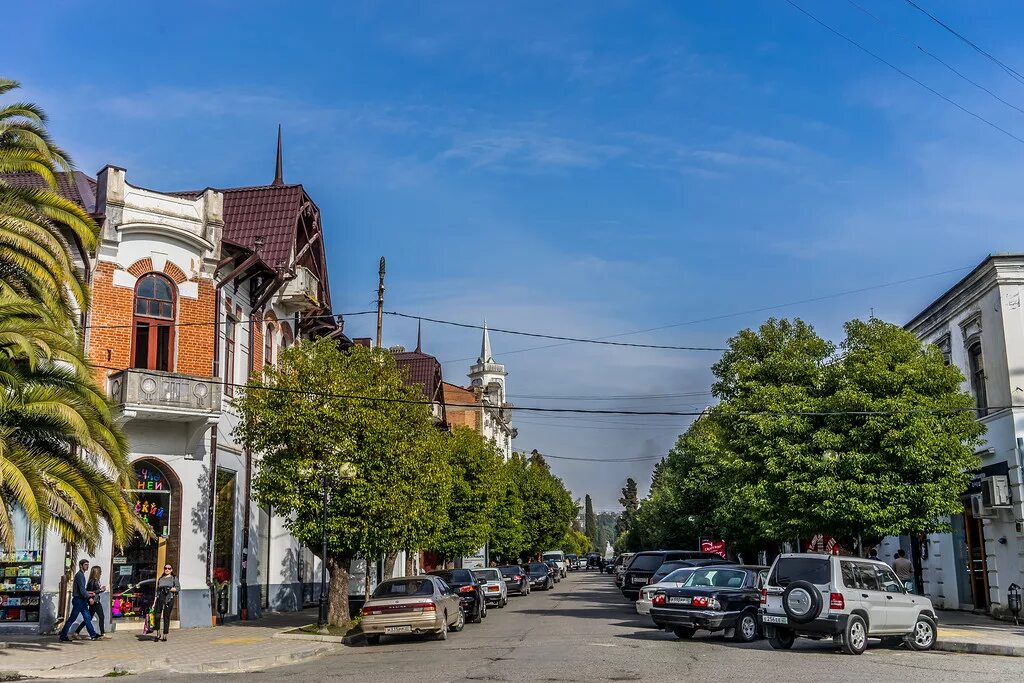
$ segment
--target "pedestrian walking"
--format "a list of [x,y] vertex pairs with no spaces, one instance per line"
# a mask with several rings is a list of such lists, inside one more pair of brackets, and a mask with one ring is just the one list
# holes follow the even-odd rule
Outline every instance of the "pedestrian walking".
[[908,592],[914,592],[914,567],[912,561],[907,558],[905,553],[902,549],[898,549],[894,555],[894,559],[892,566],[894,572],[903,584]]
[[71,640],[68,635],[71,626],[81,615],[91,640],[98,640],[100,637],[94,629],[89,611],[89,599],[95,597],[94,593],[88,590],[88,581],[85,573],[89,568],[89,561],[84,559],[79,562],[79,571],[74,575],[72,594],[72,609],[59,635],[59,640],[66,643]]
[[[154,633],[154,642],[167,641],[171,612],[173,608],[175,599],[180,589],[180,583],[174,574],[172,565],[168,564],[163,567],[163,575],[158,579],[153,609],[155,614]],[[160,632],[161,617],[163,621],[162,635]]]
[[[99,632],[101,639],[110,639],[105,634],[105,612],[101,600],[101,594],[107,591],[107,587],[101,584],[101,577],[102,571],[99,566],[93,566],[90,571],[87,583],[87,591],[93,595],[88,599],[89,609],[88,622],[95,618],[98,622]],[[75,631],[76,637],[80,636],[81,632],[86,625],[86,621],[84,618]]]

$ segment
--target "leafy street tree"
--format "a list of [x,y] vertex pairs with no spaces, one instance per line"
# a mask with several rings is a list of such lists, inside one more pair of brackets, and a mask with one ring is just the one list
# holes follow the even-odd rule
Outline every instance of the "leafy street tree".
[[565,535],[561,541],[557,546],[565,552],[582,556],[589,552],[591,546],[590,541],[583,532],[576,530],[570,530]]
[[[391,356],[378,350],[356,347],[343,353],[331,339],[302,343],[283,352],[277,365],[235,399],[241,418],[235,432],[240,442],[259,458],[253,484],[257,500],[278,510],[288,521],[289,530],[305,545],[319,552],[323,532],[328,534],[327,568],[329,572],[328,621],[342,626],[349,620],[348,593],[349,565],[358,552],[370,558],[405,547],[427,547],[436,542],[445,521],[451,481],[440,432],[433,426],[429,407],[423,404],[416,388],[403,386],[402,377]],[[326,530],[322,525],[324,480],[330,488]],[[339,472],[350,463],[357,473],[349,482],[338,478]]]
[[619,504],[623,506],[623,511],[616,522],[615,531],[617,537],[629,532],[636,517],[639,506],[638,490],[636,481],[629,477],[621,491],[622,495],[619,500]]
[[466,428],[455,428],[451,434],[444,435],[445,449],[452,487],[447,508],[447,515],[434,543],[429,547],[447,561],[472,554],[484,545],[492,531],[492,525],[497,521],[496,512],[506,490],[504,479],[503,459],[491,442],[473,430]]
[[[35,528],[55,528],[65,541],[94,551],[105,521],[117,546],[127,543],[136,532],[147,533],[124,489],[131,476],[124,436],[115,424],[110,403],[94,383],[92,371],[85,358],[77,326],[77,314],[88,306],[88,292],[70,254],[64,231],[85,250],[94,249],[99,229],[86,212],[57,193],[61,171],[71,171],[71,161],[46,132],[44,112],[31,103],[12,103],[0,108],[0,542],[8,551],[14,546],[12,522],[15,506],[21,509]],[[30,188],[11,180],[33,172],[45,181],[47,189]],[[0,78],[0,96],[19,88],[15,81]]]
[[523,520],[525,507],[523,495],[526,477],[526,461],[520,454],[515,454],[502,465],[502,474],[499,479],[500,487],[494,513],[495,522],[491,527],[489,541],[490,553],[501,562],[515,562],[523,558],[531,544],[527,538],[527,530]]
[[618,512],[605,511],[597,514],[597,551],[603,554],[606,548],[606,544],[611,543],[615,540],[615,526],[618,519]]
[[589,540],[592,549],[597,549],[598,545],[597,520],[594,510],[591,497],[588,493],[585,497],[585,524],[584,531],[586,536]]

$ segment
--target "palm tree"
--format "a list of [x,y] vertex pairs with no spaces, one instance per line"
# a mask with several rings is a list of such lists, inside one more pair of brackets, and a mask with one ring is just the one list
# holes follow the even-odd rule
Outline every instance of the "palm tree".
[[[23,510],[33,527],[56,529],[66,541],[96,549],[104,522],[111,529],[115,545],[125,545],[136,532],[148,533],[124,488],[131,478],[126,440],[116,424],[110,403],[93,382],[74,314],[88,307],[88,290],[71,257],[68,235],[89,251],[96,246],[98,227],[82,208],[57,193],[61,171],[73,170],[68,155],[53,143],[45,128],[45,114],[30,103],[14,103],[0,108],[0,546],[10,549],[14,544],[13,515],[15,505]],[[4,180],[3,174],[34,173],[44,180],[48,188],[23,187]],[[19,87],[16,82],[0,78],[0,96]]]
[[[57,192],[60,171],[70,172],[72,168],[69,156],[53,142],[45,128],[46,116],[42,110],[32,103],[16,102],[0,107],[0,291],[6,291],[29,297],[68,317],[76,310],[83,310],[88,304],[88,289],[74,265],[62,225],[87,251],[95,248],[98,231],[96,224],[82,208]],[[2,174],[33,173],[41,177],[51,189],[20,187],[3,180]],[[0,78],[0,97],[21,86],[15,81]]]

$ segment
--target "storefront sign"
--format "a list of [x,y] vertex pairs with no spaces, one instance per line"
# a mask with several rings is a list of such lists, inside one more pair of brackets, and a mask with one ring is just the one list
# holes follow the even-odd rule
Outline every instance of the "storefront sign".
[[115,556],[112,561],[113,564],[117,565],[124,564],[127,562],[127,557]]
[[984,479],[988,477],[1009,475],[1009,468],[1008,463],[1004,460],[980,468],[971,473],[972,475],[967,491],[964,495],[968,496],[982,494]]
[[[118,576],[131,576],[134,570],[134,565],[123,564],[119,568]],[[120,559],[125,559],[123,558],[117,558]]]
[[702,552],[712,553],[717,554],[724,559],[726,558],[726,543],[724,540],[714,541],[707,540],[701,542],[701,548]]

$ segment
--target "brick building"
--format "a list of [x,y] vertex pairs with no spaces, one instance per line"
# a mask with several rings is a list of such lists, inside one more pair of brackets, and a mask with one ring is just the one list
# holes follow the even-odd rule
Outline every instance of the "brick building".
[[[108,390],[130,444],[139,510],[155,530],[157,541],[140,540],[116,552],[106,540],[90,560],[104,571],[108,615],[117,628],[137,628],[152,601],[154,580],[164,563],[173,565],[183,587],[172,618],[182,626],[209,626],[219,617],[258,616],[263,609],[296,610],[314,599],[314,556],[298,544],[272,510],[260,510],[250,498],[253,457],[231,439],[238,417],[229,402],[236,388],[297,339],[329,335],[348,345],[331,305],[320,211],[301,185],[283,183],[279,139],[276,175],[271,185],[161,193],[130,184],[127,170],[107,165],[93,178],[80,173],[62,176],[60,191],[95,217],[102,230],[96,254],[75,254],[91,286],[92,302],[84,330],[88,356],[96,368],[96,382]],[[52,533],[25,550],[41,564],[39,624],[26,625],[46,631],[64,612],[65,596],[61,579],[69,549]],[[43,186],[37,176],[19,174],[4,177],[9,183]]]

